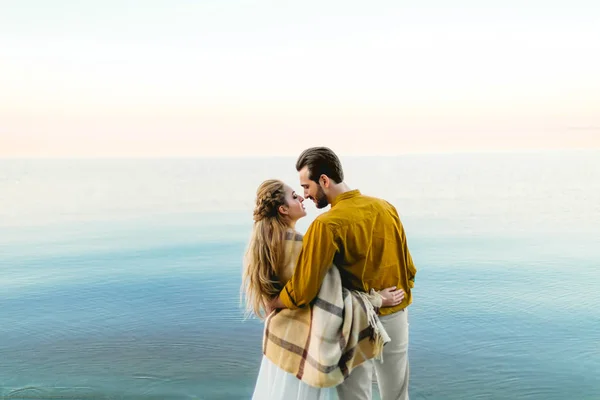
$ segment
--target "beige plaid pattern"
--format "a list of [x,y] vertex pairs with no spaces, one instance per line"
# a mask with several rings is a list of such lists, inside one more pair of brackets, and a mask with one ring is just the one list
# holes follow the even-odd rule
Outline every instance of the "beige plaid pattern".
[[[380,357],[383,346],[389,340],[376,314],[367,294],[350,291],[342,287],[340,272],[333,265],[327,272],[317,297],[309,306],[295,310],[284,309],[275,311],[269,315],[265,323],[263,342],[263,353],[271,361],[285,371],[294,375],[311,386],[323,388],[335,386],[343,382],[350,374],[353,369],[369,359]],[[298,234],[287,235],[286,249],[292,251],[297,257],[302,245],[302,237]],[[296,257],[292,256],[288,260],[295,265]]]

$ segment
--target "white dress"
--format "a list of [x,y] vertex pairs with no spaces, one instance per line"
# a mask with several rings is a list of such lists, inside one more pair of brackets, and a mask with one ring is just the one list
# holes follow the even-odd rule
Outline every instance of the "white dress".
[[[338,399],[336,388],[319,388],[311,386],[300,380],[295,376],[283,370],[263,355],[261,364],[252,399],[255,400],[331,400]],[[290,242],[286,242],[288,246],[285,248],[287,270],[281,271],[282,284],[287,282],[292,276],[296,258],[293,249],[289,246]]]
[[338,399],[336,388],[318,388],[310,386],[293,375],[282,370],[267,358],[263,356],[261,365],[252,399],[255,400],[331,400]]

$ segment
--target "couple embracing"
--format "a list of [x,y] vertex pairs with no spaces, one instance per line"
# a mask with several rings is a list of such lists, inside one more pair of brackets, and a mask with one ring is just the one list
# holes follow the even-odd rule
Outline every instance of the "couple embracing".
[[[408,361],[408,306],[412,301],[411,291],[416,272],[407,244],[405,233],[396,209],[387,201],[361,194],[359,190],[353,190],[345,183],[341,162],[333,151],[325,147],[306,149],[299,157],[296,164],[304,197],[294,192],[291,187],[278,180],[266,180],[257,190],[253,229],[244,264],[243,281],[247,310],[266,320],[263,339],[263,357],[253,397],[257,400],[281,400],[371,399],[374,369],[383,400],[408,399],[409,368]],[[304,237],[295,230],[296,221],[305,216],[304,198],[312,200],[319,209],[332,205],[331,209],[317,217],[309,227]]]

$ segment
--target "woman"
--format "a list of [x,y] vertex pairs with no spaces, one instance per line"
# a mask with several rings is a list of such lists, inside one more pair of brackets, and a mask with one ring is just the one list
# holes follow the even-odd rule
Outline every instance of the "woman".
[[[341,371],[334,371],[328,376],[319,376],[319,370],[314,375],[298,373],[295,356],[280,349],[273,351],[273,344],[267,352],[268,337],[277,331],[277,326],[286,331],[285,335],[293,335],[307,325],[316,329],[341,331],[341,326],[331,327],[330,318],[324,317],[327,322],[317,321],[320,310],[312,306],[299,310],[285,310],[279,315],[275,312],[268,316],[263,343],[263,357],[253,399],[296,399],[321,400],[337,398],[334,387],[327,387],[337,384],[347,376],[353,367],[378,354],[377,346],[382,347],[387,337],[372,309],[397,304],[399,298],[391,292],[394,288],[385,289],[378,293],[362,294],[353,292],[351,296],[342,296],[343,290],[337,269],[331,268],[319,294],[330,298],[345,299],[341,305],[347,310],[342,319],[351,320],[351,324],[345,323],[344,328],[351,325],[364,330],[365,324],[370,324],[373,340],[358,343],[356,331],[348,334],[347,342],[352,342],[351,334],[355,338],[351,351],[341,355],[340,359],[351,353],[367,354],[366,358],[345,364],[348,360],[340,360],[334,357],[334,365],[339,361],[343,366]],[[267,305],[280,291],[293,274],[293,270],[301,245],[302,236],[295,231],[296,222],[306,215],[302,197],[294,192],[292,188],[277,180],[267,180],[260,185],[257,191],[253,230],[246,256],[243,275],[243,289],[245,293],[247,313],[255,315],[262,319],[266,318]],[[326,352],[330,355],[326,360],[331,361],[331,351],[322,343],[311,343],[313,353]],[[311,369],[309,363],[300,368],[303,373]],[[306,352],[299,358],[298,362],[306,363]],[[319,353],[312,359],[322,360]],[[336,291],[340,293],[321,293],[324,291]],[[297,344],[305,343],[307,339],[303,338]],[[308,335],[314,335],[309,327]],[[286,343],[292,340],[285,336]],[[338,351],[340,345],[335,341]]]

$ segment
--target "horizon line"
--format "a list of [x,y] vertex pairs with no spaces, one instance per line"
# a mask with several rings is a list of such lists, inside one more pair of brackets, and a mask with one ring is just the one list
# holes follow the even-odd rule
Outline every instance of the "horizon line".
[[[98,160],[121,159],[146,159],[150,160],[155,159],[253,159],[276,158],[294,158],[298,155],[286,154],[246,154],[242,155],[230,154],[211,155],[209,154],[187,155],[166,155],[108,155],[88,156],[66,155],[52,155],[36,156],[32,155],[0,156],[0,160]],[[335,152],[341,157],[364,158],[371,158],[376,157],[387,158],[407,156],[430,155],[450,155],[473,154],[511,154],[544,153],[579,152],[591,152],[600,151],[600,147],[582,147],[580,148],[570,147],[562,149],[552,148],[528,149],[491,149],[471,150],[449,151],[424,151],[402,152],[390,154],[372,153],[367,153],[361,154],[346,152]]]

